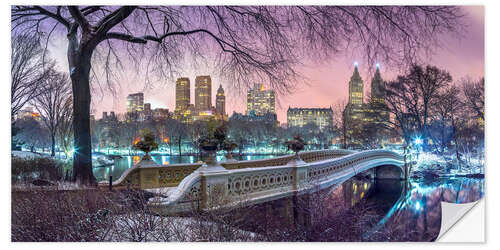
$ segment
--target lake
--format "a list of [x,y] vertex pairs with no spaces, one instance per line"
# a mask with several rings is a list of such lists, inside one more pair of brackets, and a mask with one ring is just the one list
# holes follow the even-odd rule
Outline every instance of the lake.
[[[109,176],[112,175],[114,180],[118,179],[124,171],[132,167],[140,161],[141,156],[124,156],[120,159],[116,159],[114,164],[110,166],[104,167],[95,167],[93,170],[94,175],[98,181],[109,180]],[[197,156],[181,156],[159,155],[153,155],[152,158],[157,164],[164,165],[184,163],[195,163],[201,160],[201,158]],[[279,155],[244,155],[240,156],[236,155],[233,157],[238,160],[252,160],[272,158]],[[217,159],[219,161],[225,161],[225,157],[218,154]]]

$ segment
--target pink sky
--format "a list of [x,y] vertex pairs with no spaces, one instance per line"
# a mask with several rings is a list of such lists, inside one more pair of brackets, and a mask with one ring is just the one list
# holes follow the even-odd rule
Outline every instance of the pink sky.
[[[326,107],[333,106],[340,101],[348,99],[348,82],[352,73],[354,61],[359,61],[359,69],[363,79],[366,93],[370,88],[371,76],[367,74],[367,69],[374,65],[364,65],[363,62],[351,56],[340,55],[319,65],[307,65],[299,71],[310,80],[308,86],[302,86],[294,93],[287,95],[278,95],[276,107],[279,122],[286,122],[286,111],[288,106],[297,107]],[[476,78],[484,76],[484,8],[480,6],[468,6],[464,8],[467,15],[466,21],[468,26],[463,38],[459,40],[452,37],[445,37],[442,48],[438,49],[436,54],[427,59],[427,63],[449,71],[455,81],[467,76]],[[96,118],[100,118],[103,111],[113,111],[123,114],[126,110],[126,97],[129,93],[144,92],[145,102],[152,104],[152,108],[167,108],[171,110],[175,109],[175,82],[158,83],[152,88],[146,88],[142,76],[134,73],[120,79],[120,84],[116,97],[106,93],[102,96],[95,96],[93,100]],[[220,83],[226,91],[226,110],[230,116],[234,111],[244,113],[246,108],[246,94],[232,90],[230,83],[220,81],[218,76],[212,73],[210,69],[198,69],[177,77],[189,77],[191,81],[191,102],[194,103],[194,79],[196,75],[212,75],[212,105],[215,105],[215,94]],[[63,37],[51,43],[51,53],[58,61],[62,69],[67,69],[66,54],[67,43]],[[384,80],[389,80],[394,78],[400,69],[387,68],[381,63],[381,72]]]

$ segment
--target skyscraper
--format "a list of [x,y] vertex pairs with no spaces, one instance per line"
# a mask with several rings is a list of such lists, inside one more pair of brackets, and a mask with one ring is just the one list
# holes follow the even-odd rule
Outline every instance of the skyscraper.
[[263,116],[267,113],[275,114],[275,92],[272,90],[265,90],[264,84],[254,84],[254,87],[248,91],[247,98],[247,109],[246,114],[249,115]]
[[216,115],[224,117],[226,115],[225,106],[225,95],[224,90],[221,85],[220,85],[217,91],[216,100]]
[[207,76],[197,76],[195,79],[195,107],[196,113],[198,113],[205,112],[210,110],[212,106],[211,103],[211,78],[208,74]]
[[371,100],[370,100],[372,104],[385,104],[385,84],[382,79],[381,76],[379,66],[377,63],[376,70],[376,71],[373,78],[372,77],[371,86]]
[[363,103],[363,81],[360,76],[358,70],[358,65],[356,61],[354,64],[354,70],[353,74],[350,79],[349,86],[349,104],[358,105],[362,105]]
[[127,111],[128,113],[141,112],[144,110],[144,94],[142,93],[134,93],[136,94],[131,94],[127,96]]
[[184,77],[182,78],[178,78],[176,81],[176,101],[175,112],[179,112],[187,110],[188,107],[190,103],[190,82],[189,78]]
[[153,115],[151,108],[151,104],[149,103],[145,103],[144,105],[143,118],[146,120],[152,119]]

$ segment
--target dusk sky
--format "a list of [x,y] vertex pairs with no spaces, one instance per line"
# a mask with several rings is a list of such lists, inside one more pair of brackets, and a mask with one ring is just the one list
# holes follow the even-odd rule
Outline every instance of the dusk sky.
[[[277,95],[277,101],[276,108],[279,122],[286,122],[286,110],[290,107],[330,107],[343,100],[347,100],[348,94],[348,82],[353,70],[353,62],[358,61],[364,83],[365,95],[369,92],[371,77],[367,72],[369,67],[374,67],[374,65],[367,65],[360,59],[354,57],[352,51],[350,53],[340,54],[328,61],[307,65],[299,70],[309,81],[309,85],[302,86],[295,93],[287,95]],[[466,76],[477,78],[484,76],[484,9],[481,5],[464,7],[467,17],[465,21],[468,26],[464,35],[460,40],[453,37],[444,37],[442,46],[432,58],[428,58],[427,63],[449,71],[453,78],[454,82]],[[126,96],[131,93],[144,92],[145,103],[151,103],[152,108],[167,108],[173,112],[175,105],[175,81],[166,81],[162,83],[156,83],[153,87],[145,88],[143,75],[132,70],[118,80],[119,84],[116,97],[108,93],[93,96],[93,107],[95,111],[96,118],[100,118],[103,111],[113,111],[123,114],[126,110]],[[189,77],[191,81],[191,103],[194,103],[194,80],[197,75],[212,75],[212,105],[215,105],[215,94],[220,83],[226,91],[226,109],[229,116],[234,111],[244,113],[246,108],[246,94],[234,90],[229,82],[221,82],[218,76],[212,73],[212,69],[199,68],[195,70],[186,70],[186,74],[177,77]],[[66,55],[67,43],[64,37],[52,41],[49,48],[52,56],[57,60],[61,70],[67,71],[67,62]],[[384,80],[393,79],[401,69],[385,67],[382,61],[380,68]]]

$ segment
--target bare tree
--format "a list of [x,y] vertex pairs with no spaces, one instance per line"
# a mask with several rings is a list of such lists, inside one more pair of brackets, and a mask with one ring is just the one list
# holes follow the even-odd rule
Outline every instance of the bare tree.
[[72,113],[72,99],[70,95],[63,103],[64,103],[60,112],[58,128],[56,134],[58,145],[65,155],[65,159],[70,159],[70,153],[73,148],[73,137],[72,122],[73,118]]
[[44,64],[43,57],[43,50],[40,45],[40,38],[32,34],[21,34],[12,36],[11,70],[11,118],[31,100],[41,93],[40,88],[48,72],[54,65],[51,61]]
[[345,109],[347,104],[347,100],[344,99],[334,104],[333,109],[334,114],[333,117],[334,126],[336,127],[338,133],[341,137],[342,141],[342,143],[341,147],[345,149],[347,145],[347,125],[349,117],[345,115]]
[[67,75],[55,71],[51,71],[46,79],[41,92],[31,103],[40,114],[44,124],[50,132],[51,144],[51,156],[55,156],[56,134],[65,114],[66,101],[71,97],[71,92],[69,82]]
[[85,6],[13,6],[11,10],[13,30],[44,32],[50,35],[56,29],[67,33],[69,71],[73,88],[75,146],[79,149],[74,158],[74,175],[80,182],[95,183],[91,166],[91,142],[89,118],[91,100],[90,73],[95,74],[97,67],[92,67],[93,55],[95,64],[102,60],[105,78],[109,79],[113,76],[111,69],[115,66],[123,66],[120,60],[125,55],[136,65],[140,65],[141,58],[147,58],[144,72],[156,72],[162,77],[170,77],[183,67],[181,61],[185,58],[206,59],[219,70],[223,78],[231,79],[235,87],[242,87],[254,82],[268,82],[271,87],[282,93],[290,92],[300,76],[296,70],[305,58],[326,58],[342,50],[361,47],[368,61],[381,60],[395,62],[410,62],[419,57],[421,52],[429,52],[438,41],[440,34],[460,31],[462,14],[459,7],[445,6],[254,6]]
[[413,65],[408,73],[404,76],[398,76],[397,80],[389,82],[386,86],[386,102],[389,110],[395,118],[398,128],[402,130],[406,142],[408,142],[411,134],[416,132],[423,137],[424,145],[425,149],[428,141],[428,134],[427,127],[430,119],[431,107],[434,102],[439,96],[440,91],[452,81],[450,74],[446,71],[433,66],[428,66],[424,67],[417,65]]
[[466,78],[462,80],[462,90],[465,97],[465,104],[468,109],[478,115],[476,116],[484,120],[484,77],[476,81],[471,80],[470,78]]

